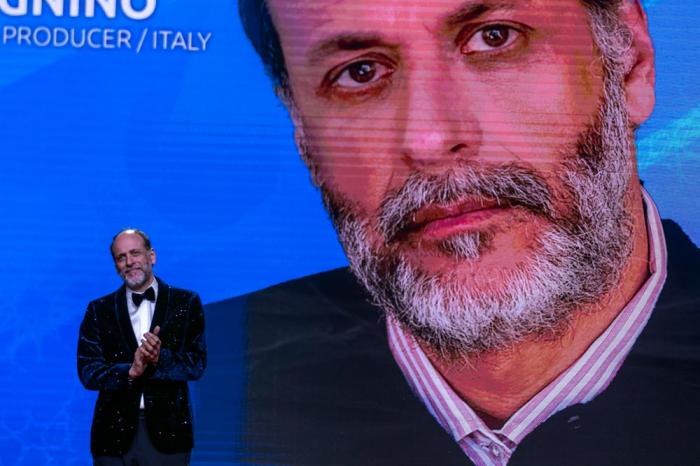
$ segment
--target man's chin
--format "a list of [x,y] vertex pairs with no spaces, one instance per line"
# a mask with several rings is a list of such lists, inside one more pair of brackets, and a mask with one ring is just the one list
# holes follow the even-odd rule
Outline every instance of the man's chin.
[[457,284],[463,289],[468,289],[478,293],[500,290],[509,277],[523,274],[523,270],[539,260],[539,249],[535,246],[519,248],[495,247],[491,237],[482,233],[480,238],[450,238],[454,241],[414,247],[398,248],[392,252],[392,257],[385,256],[378,262],[384,265],[383,269],[394,268],[396,263],[403,262],[424,277],[429,277],[437,283],[446,285]]
[[[401,260],[405,270],[411,270],[416,283],[431,284],[439,289],[452,291],[454,297],[469,297],[468,302],[478,301],[495,303],[503,300],[505,295],[518,286],[516,282],[521,283],[525,280],[532,279],[532,270],[537,258],[531,257],[505,264],[499,261],[494,261],[492,256],[488,252],[474,259],[442,254],[428,256],[422,256],[418,259],[404,256]],[[442,293],[436,293],[433,297],[446,296]],[[391,272],[395,275],[397,267]]]
[[146,282],[148,277],[143,273],[139,273],[132,277],[125,275],[122,277],[126,285],[132,290],[141,288]]

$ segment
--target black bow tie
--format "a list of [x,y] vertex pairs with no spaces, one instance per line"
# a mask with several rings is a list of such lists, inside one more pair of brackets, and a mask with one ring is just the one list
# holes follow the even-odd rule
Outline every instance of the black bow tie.
[[154,302],[156,298],[154,289],[150,286],[145,292],[141,294],[137,293],[132,293],[132,300],[136,307],[139,307],[143,300],[146,299],[152,302]]

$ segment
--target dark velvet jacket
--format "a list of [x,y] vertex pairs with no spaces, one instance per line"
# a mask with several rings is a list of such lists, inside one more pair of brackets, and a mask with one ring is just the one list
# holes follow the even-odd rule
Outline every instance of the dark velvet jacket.
[[125,286],[110,294],[90,302],[80,328],[77,356],[78,372],[81,381],[88,390],[100,390],[95,408],[91,432],[91,451],[94,456],[118,456],[124,454],[133,442],[139,414],[140,396],[144,395],[146,424],[152,442],[160,452],[169,453],[189,451],[193,445],[193,428],[187,381],[200,379],[206,365],[206,347],[204,335],[204,316],[201,302],[197,294],[186,290],[171,287],[158,279],[158,295],[150,331],[160,325],[161,350],[157,367],[150,367],[142,377],[130,381],[128,374],[137,345],[127,307]]
[[[409,387],[391,355],[380,310],[369,304],[367,296],[347,269],[338,269],[207,306],[210,352],[218,355],[199,386],[198,416],[207,448],[198,452],[202,460],[224,459],[234,463],[313,465],[466,465],[471,463],[452,438],[440,427]],[[650,320],[611,385],[590,403],[575,405],[555,415],[526,437],[511,458],[510,465],[656,465],[660,466],[700,464],[700,253],[675,223],[663,221],[669,254],[668,280]]]

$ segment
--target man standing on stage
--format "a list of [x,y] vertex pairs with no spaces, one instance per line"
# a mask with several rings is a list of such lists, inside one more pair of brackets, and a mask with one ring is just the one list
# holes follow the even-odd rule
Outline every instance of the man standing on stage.
[[116,291],[89,303],[80,331],[78,346],[78,371],[81,382],[89,390],[99,390],[91,432],[91,451],[96,465],[116,465],[129,464],[188,465],[193,444],[193,429],[187,382],[201,378],[206,365],[206,351],[203,308],[198,295],[190,291],[171,287],[153,275],[152,268],[157,259],[149,238],[144,232],[136,229],[124,229],[114,236],[110,249],[118,273],[125,283]]

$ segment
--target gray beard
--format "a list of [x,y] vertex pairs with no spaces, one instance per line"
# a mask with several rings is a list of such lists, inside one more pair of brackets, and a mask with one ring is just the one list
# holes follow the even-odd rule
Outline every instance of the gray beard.
[[[543,179],[529,169],[512,165],[489,167],[466,164],[439,177],[413,173],[400,190],[387,196],[380,210],[377,228],[386,241],[380,245],[371,245],[371,221],[360,217],[350,203],[320,182],[323,198],[354,273],[385,312],[392,315],[407,329],[445,357],[453,359],[505,348],[529,338],[550,338],[559,335],[583,304],[596,302],[619,282],[620,274],[632,250],[632,220],[624,200],[633,170],[622,86],[607,81],[605,98],[595,122],[581,134],[575,148],[568,149],[562,171],[563,186],[559,201],[571,207],[566,215],[554,212],[551,189]],[[429,273],[410,263],[392,241],[418,209],[430,203],[457,201],[467,195],[490,196],[546,218],[552,226],[537,241],[524,264],[502,273],[495,281],[499,286],[476,292],[453,271]],[[459,260],[475,260],[488,248],[494,232],[482,231],[450,237],[438,246],[441,253]]]
[[131,289],[137,289],[141,287],[146,284],[151,277],[142,270],[140,268],[141,274],[141,278],[136,279],[132,280],[128,278],[126,273],[120,275],[127,287]]

